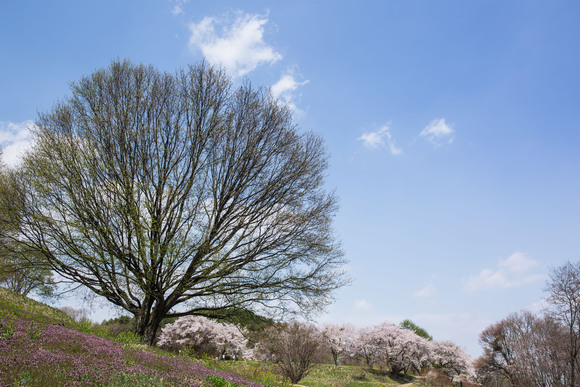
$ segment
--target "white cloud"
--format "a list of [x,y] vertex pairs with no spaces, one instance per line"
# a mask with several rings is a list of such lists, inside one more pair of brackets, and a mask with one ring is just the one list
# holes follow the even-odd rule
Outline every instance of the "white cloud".
[[35,125],[32,121],[26,121],[22,123],[2,122],[0,120],[0,146],[2,149],[2,160],[9,166],[14,167],[19,163],[25,151],[32,145],[31,131]]
[[443,142],[452,143],[454,139],[454,131],[451,126],[446,123],[444,118],[440,119],[435,119],[420,132],[419,135],[426,138],[437,147],[441,146]]
[[178,5],[175,5],[171,11],[173,15],[177,15],[182,14],[184,13],[183,9]]
[[434,286],[432,285],[427,285],[425,287],[414,292],[413,297],[416,298],[428,298],[432,297],[436,295],[436,290]]
[[360,300],[356,300],[354,306],[356,311],[359,312],[369,312],[373,310],[373,306],[369,301],[362,299],[358,299]]
[[271,91],[273,95],[277,98],[287,98],[288,95],[296,90],[299,86],[303,86],[309,82],[308,80],[301,82],[296,81],[293,74],[287,73],[281,77],[281,78],[278,82],[271,86]]
[[268,22],[268,18],[260,15],[245,14],[239,10],[232,22],[230,15],[219,19],[211,17],[206,17],[198,23],[191,23],[189,27],[191,34],[189,45],[191,49],[199,49],[210,63],[222,65],[235,77],[242,76],[252,71],[259,65],[266,63],[275,63],[283,57],[264,42],[264,25]]
[[392,155],[398,155],[402,153],[402,150],[396,146],[395,142],[390,132],[390,128],[387,124],[377,131],[373,132],[365,133],[356,139],[362,141],[364,145],[368,148],[373,149],[387,145]]
[[307,80],[301,82],[297,81],[295,75],[293,71],[289,71],[281,77],[279,81],[272,85],[270,89],[273,96],[279,100],[283,103],[289,106],[293,111],[298,111],[294,101],[298,97],[296,92],[298,88],[305,85],[310,82]]
[[537,274],[530,272],[533,267],[537,266],[537,262],[529,258],[523,252],[516,252],[506,259],[499,262],[498,268],[494,270],[490,269],[484,269],[476,276],[471,276],[465,286],[468,291],[473,291],[481,289],[504,289],[518,287],[540,280],[545,279],[544,275]]
[[176,3],[173,8],[172,7],[171,13],[175,16],[182,14],[185,14],[185,11],[183,9],[183,5],[189,2],[189,0],[173,0],[175,1],[170,1]]

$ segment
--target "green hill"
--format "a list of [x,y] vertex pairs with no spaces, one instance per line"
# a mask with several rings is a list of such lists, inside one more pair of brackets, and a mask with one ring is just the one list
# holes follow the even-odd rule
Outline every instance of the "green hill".
[[0,287],[0,312],[7,313],[12,313],[16,318],[24,320],[35,321],[46,324],[57,324],[69,327],[75,326],[75,321],[69,316],[60,310],[29,298],[12,292],[4,288]]
[[44,304],[0,288],[0,386],[26,385],[31,386],[65,386],[70,385],[97,386],[228,386],[260,386],[260,384],[245,380],[238,375],[208,368],[199,361],[189,358],[181,358],[138,343],[138,338],[133,334],[110,337],[105,329],[86,320],[78,322],[59,310]]

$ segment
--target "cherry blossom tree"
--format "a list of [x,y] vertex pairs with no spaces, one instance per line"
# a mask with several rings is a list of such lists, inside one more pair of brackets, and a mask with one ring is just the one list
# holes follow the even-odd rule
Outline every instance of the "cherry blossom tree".
[[386,359],[390,367],[393,374],[408,373],[411,369],[419,373],[423,366],[428,364],[431,354],[431,346],[428,340],[419,336],[412,331],[392,324],[384,323],[379,326],[383,333]]
[[456,344],[450,341],[436,341],[432,343],[432,352],[431,359],[433,366],[441,370],[444,374],[453,378],[463,375],[471,379],[475,377],[475,373],[472,359]]
[[164,327],[159,338],[158,345],[161,347],[174,350],[178,350],[184,348],[190,348],[199,353],[208,353],[222,358],[227,355],[245,358],[251,357],[251,352],[247,347],[247,340],[241,330],[236,326],[232,324],[219,322],[202,316],[187,316],[177,319],[175,322]]
[[366,327],[358,330],[358,331],[353,340],[351,348],[351,356],[353,357],[362,358],[367,366],[372,370],[374,365],[384,359],[381,333],[374,327]]
[[332,355],[335,365],[339,366],[339,358],[349,350],[355,340],[356,328],[349,324],[340,325],[334,324],[325,324],[322,329],[322,336],[324,341],[327,345]]
[[429,364],[429,360],[431,356],[431,346],[428,340],[419,336],[412,331],[387,322],[384,322],[372,327],[360,329],[358,334],[353,342],[353,354],[363,359],[368,367],[372,369],[375,364],[381,363],[387,365],[393,374],[407,373],[411,370],[418,372],[425,366]]

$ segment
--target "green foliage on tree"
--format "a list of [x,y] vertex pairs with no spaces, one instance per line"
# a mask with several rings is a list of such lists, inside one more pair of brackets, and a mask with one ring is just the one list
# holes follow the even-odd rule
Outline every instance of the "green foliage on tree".
[[0,160],[0,286],[25,296],[33,293],[45,298],[52,297],[56,289],[51,269],[44,257],[34,249],[32,249],[20,240],[18,230],[20,225],[22,204],[17,194],[19,187],[18,174],[8,169]]
[[424,329],[415,324],[414,322],[409,319],[405,319],[399,324],[402,328],[410,330],[417,334],[419,336],[431,341],[433,340],[433,337]]

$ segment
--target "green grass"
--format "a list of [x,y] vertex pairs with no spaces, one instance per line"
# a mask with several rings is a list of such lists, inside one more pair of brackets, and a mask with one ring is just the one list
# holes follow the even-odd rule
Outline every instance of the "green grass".
[[253,381],[267,387],[288,387],[292,385],[283,379],[278,373],[276,365],[264,362],[254,361],[219,361],[208,358],[192,360],[199,362],[209,368],[226,372],[234,373],[245,379]]
[[[424,376],[415,377],[408,375],[402,375],[396,378],[378,369],[370,370],[366,367],[346,365],[335,366],[330,364],[317,364],[308,376],[299,382],[299,386],[314,387],[325,387],[330,386],[337,387],[394,386],[427,387],[431,386],[444,387],[452,387],[453,385],[447,377],[441,377],[431,382],[433,378]],[[266,386],[293,386],[287,382],[284,382],[277,373],[277,365],[260,362],[252,362],[214,361],[212,366],[210,360],[203,360],[213,368],[235,373],[246,379],[255,381]]]
[[55,324],[64,326],[70,328],[76,327],[76,323],[73,318],[58,309],[49,306],[31,299],[25,296],[19,295],[10,291],[0,287],[0,311],[13,314],[17,319],[34,321],[45,324]]
[[309,387],[332,386],[342,387],[377,386],[398,386],[399,383],[390,378],[388,374],[380,372],[377,370],[371,371],[367,368],[356,366],[337,366],[325,364],[321,364],[316,366],[314,370],[304,379],[299,383]]

